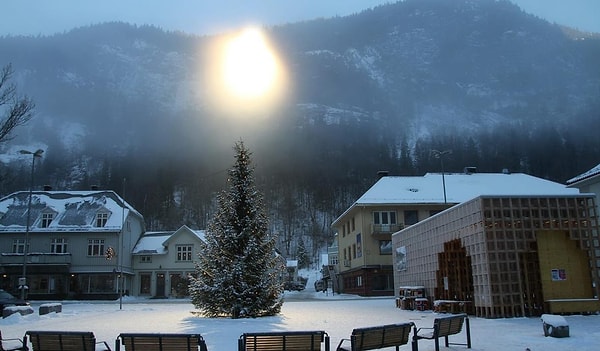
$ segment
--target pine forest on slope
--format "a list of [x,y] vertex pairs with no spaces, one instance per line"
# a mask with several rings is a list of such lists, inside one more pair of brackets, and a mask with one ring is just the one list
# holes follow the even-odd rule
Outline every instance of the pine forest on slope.
[[[21,145],[42,145],[46,150],[35,175],[37,187],[47,183],[55,189],[85,190],[94,185],[119,192],[145,216],[149,230],[175,229],[183,224],[203,229],[215,208],[214,193],[225,186],[234,143],[243,139],[255,159],[257,185],[263,190],[272,230],[280,234],[280,250],[291,258],[304,243],[314,254],[333,238],[329,224],[374,182],[379,169],[400,175],[417,175],[440,171],[440,161],[431,155],[431,150],[453,150],[444,160],[445,171],[460,172],[466,166],[475,166],[480,172],[499,172],[504,168],[562,182],[598,164],[600,142],[595,132],[600,129],[600,40],[597,35],[562,28],[525,13],[509,1],[482,1],[411,0],[378,7],[352,16],[303,22],[268,28],[268,35],[287,66],[291,93],[278,109],[256,118],[214,109],[207,97],[212,87],[205,82],[209,49],[221,36],[200,37],[119,23],[99,24],[48,37],[0,37],[0,64],[12,63],[19,89],[33,98],[37,107],[34,119],[11,142],[0,146],[6,155]],[[28,163],[0,163],[0,195],[28,188]]]

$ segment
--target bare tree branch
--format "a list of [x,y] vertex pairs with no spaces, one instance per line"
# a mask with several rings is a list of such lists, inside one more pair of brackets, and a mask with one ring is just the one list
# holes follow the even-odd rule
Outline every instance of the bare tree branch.
[[12,66],[9,64],[2,68],[0,75],[0,143],[4,142],[12,138],[12,133],[16,127],[24,125],[32,118],[35,105],[29,97],[25,96],[19,97],[15,85],[10,83],[13,73]]

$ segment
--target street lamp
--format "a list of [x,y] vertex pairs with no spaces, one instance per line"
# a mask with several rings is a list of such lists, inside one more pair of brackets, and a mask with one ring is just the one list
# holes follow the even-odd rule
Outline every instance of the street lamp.
[[444,155],[451,154],[453,150],[446,150],[442,151],[436,150],[431,150],[431,154],[435,157],[440,159],[441,164],[442,180],[443,186],[444,204],[447,204],[446,189],[445,181],[444,168],[443,159]]
[[37,151],[33,152],[25,150],[20,150],[19,153],[21,154],[32,155],[31,175],[29,193],[26,224],[25,239],[23,253],[23,257],[22,278],[18,280],[21,290],[21,299],[25,299],[26,282],[27,264],[28,247],[29,242],[30,220],[31,214],[32,192],[34,179],[34,175],[35,161],[36,157],[40,157],[45,150],[39,149]]

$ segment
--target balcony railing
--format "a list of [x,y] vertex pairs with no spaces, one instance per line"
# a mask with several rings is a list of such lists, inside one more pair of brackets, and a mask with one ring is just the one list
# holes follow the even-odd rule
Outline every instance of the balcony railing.
[[400,224],[372,224],[372,233],[373,235],[378,234],[391,234],[401,230],[405,228],[403,223],[398,223]]
[[[29,253],[27,256],[27,262],[33,264],[71,264],[71,254],[69,253],[60,254],[46,253]],[[23,265],[23,254],[4,253],[0,255],[0,263],[4,265]]]

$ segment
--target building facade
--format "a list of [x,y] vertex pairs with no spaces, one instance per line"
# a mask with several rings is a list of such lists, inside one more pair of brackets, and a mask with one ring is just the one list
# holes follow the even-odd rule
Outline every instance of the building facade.
[[130,290],[134,274],[131,251],[144,230],[143,217],[113,191],[34,191],[30,192],[17,192],[0,199],[0,271],[2,288],[19,296],[23,287],[29,299],[97,299],[116,298],[120,292],[126,293]]
[[188,287],[189,276],[195,274],[195,263],[205,232],[201,230],[193,230],[185,225],[173,232],[148,232],[144,233],[133,249],[132,253],[135,276],[132,283],[133,295],[160,298],[179,298],[188,296]]
[[600,247],[598,217],[593,194],[574,195],[502,196],[481,196],[451,208],[422,222],[393,234],[395,290],[399,291],[408,286],[423,286],[430,305],[450,304],[467,312],[486,318],[529,316],[538,316],[544,313],[594,313],[600,310]]
[[392,240],[392,234],[416,224],[451,207],[481,195],[490,194],[504,195],[515,194],[578,194],[577,189],[567,189],[564,185],[525,174],[505,171],[501,173],[477,173],[475,168],[469,167],[462,173],[429,173],[422,176],[383,176],[342,214],[332,224],[338,243],[338,262],[336,275],[341,292],[365,296],[394,295],[398,293],[394,288],[394,278]]
[[592,193],[596,194],[596,205],[598,208],[599,213],[600,211],[600,164],[593,168],[583,173],[566,181],[567,187],[579,189],[580,192],[585,193]]

